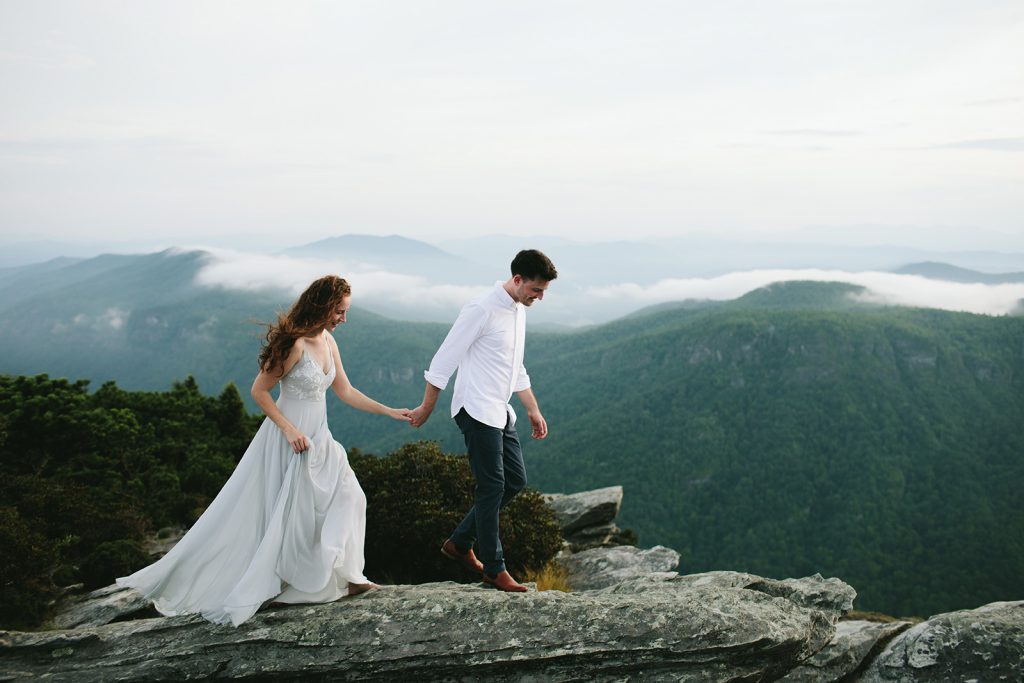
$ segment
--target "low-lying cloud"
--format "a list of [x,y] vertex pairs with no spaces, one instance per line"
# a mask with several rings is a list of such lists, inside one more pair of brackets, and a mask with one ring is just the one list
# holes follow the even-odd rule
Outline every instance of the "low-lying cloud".
[[100,332],[106,332],[110,330],[121,330],[128,319],[130,312],[116,307],[111,307],[97,315],[92,315],[81,313],[72,316],[68,322],[59,321],[54,323],[50,330],[55,334],[65,334],[74,329],[90,329]]
[[315,279],[327,274],[338,274],[346,278],[352,286],[354,300],[364,299],[387,302],[398,306],[445,310],[461,305],[485,289],[486,283],[478,287],[431,282],[421,276],[388,272],[376,266],[357,262],[345,262],[338,259],[303,258],[280,255],[264,255],[218,249],[205,248],[213,257],[210,263],[200,270],[195,281],[204,286],[252,291],[265,290],[283,290],[294,296],[298,294]]
[[1014,310],[1024,298],[1024,283],[1000,284],[996,285],[952,282],[931,279],[919,276],[881,272],[850,272],[835,270],[800,269],[796,270],[757,270],[736,272],[712,278],[664,279],[649,286],[627,283],[588,288],[587,295],[604,300],[632,301],[638,307],[685,299],[730,300],[772,283],[787,281],[843,282],[861,286],[868,290],[855,296],[860,300],[873,303],[921,307],[995,315],[1007,314]]
[[[565,324],[600,323],[649,305],[689,299],[721,301],[735,299],[761,287],[784,281],[844,282],[866,288],[853,297],[862,302],[920,307],[994,315],[1013,313],[1024,297],[1024,283],[998,284],[978,284],[941,281],[914,275],[868,271],[862,272],[816,269],[764,269],[734,272],[712,278],[668,278],[649,285],[628,282],[578,289],[560,286],[552,294],[552,305],[531,313],[532,319]],[[450,321],[454,310],[487,288],[489,283],[473,286],[447,284],[420,275],[389,272],[376,265],[332,259],[257,254],[217,249],[205,249],[213,258],[196,276],[198,285],[243,290],[280,290],[294,297],[315,279],[329,273],[341,274],[352,284],[355,303],[391,310],[393,315],[411,315],[410,319]]]

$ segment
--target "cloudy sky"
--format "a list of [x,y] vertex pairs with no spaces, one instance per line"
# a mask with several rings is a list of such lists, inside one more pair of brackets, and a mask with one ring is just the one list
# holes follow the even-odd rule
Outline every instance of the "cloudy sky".
[[714,233],[725,236],[861,242],[897,235],[904,244],[1024,250],[1024,4],[1017,0],[807,0],[690,2],[518,1],[144,2],[0,0],[0,244],[33,238],[184,242],[293,244],[342,233],[399,234],[428,241],[488,233],[541,234],[605,240]]

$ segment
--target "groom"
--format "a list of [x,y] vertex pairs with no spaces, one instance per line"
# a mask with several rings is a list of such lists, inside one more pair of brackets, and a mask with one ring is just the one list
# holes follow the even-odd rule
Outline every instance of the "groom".
[[[535,439],[544,439],[549,431],[533,394],[523,361],[525,340],[525,308],[542,299],[549,285],[557,276],[557,271],[547,256],[536,250],[519,251],[511,264],[511,277],[465,305],[424,375],[426,382],[423,403],[409,414],[413,427],[420,427],[426,422],[453,372],[458,369],[452,400],[451,413],[464,437],[475,482],[474,505],[441,549],[442,554],[483,575],[483,582],[506,592],[522,592],[527,590],[506,571],[498,531],[499,509],[509,502],[526,484],[526,472],[515,426],[516,416],[508,401],[515,392],[526,409]],[[475,542],[483,562],[477,559],[472,550]]]

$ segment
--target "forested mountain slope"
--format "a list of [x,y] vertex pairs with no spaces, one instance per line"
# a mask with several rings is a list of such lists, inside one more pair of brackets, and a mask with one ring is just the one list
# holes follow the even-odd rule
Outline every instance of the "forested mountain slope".
[[570,490],[621,483],[627,492],[621,518],[640,532],[642,544],[662,543],[680,550],[687,571],[730,568],[777,576],[818,572],[840,576],[859,587],[859,605],[908,614],[931,612],[1016,596],[1024,563],[1024,320],[906,309],[829,310],[747,307],[740,301],[711,310],[656,313],[610,335],[602,327],[556,345],[548,356],[535,350],[530,369],[553,431],[549,441],[527,448],[529,472],[547,490]]

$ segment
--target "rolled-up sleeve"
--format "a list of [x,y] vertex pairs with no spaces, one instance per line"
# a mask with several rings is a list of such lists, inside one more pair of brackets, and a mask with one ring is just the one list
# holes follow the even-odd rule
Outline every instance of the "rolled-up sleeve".
[[530,379],[526,370],[525,365],[521,365],[515,382],[513,391],[516,392],[522,391],[531,387]]
[[446,388],[451,376],[458,367],[470,345],[477,339],[484,327],[488,316],[487,311],[477,303],[470,303],[463,308],[448,334],[431,361],[429,368],[424,373],[425,380],[442,391]]

